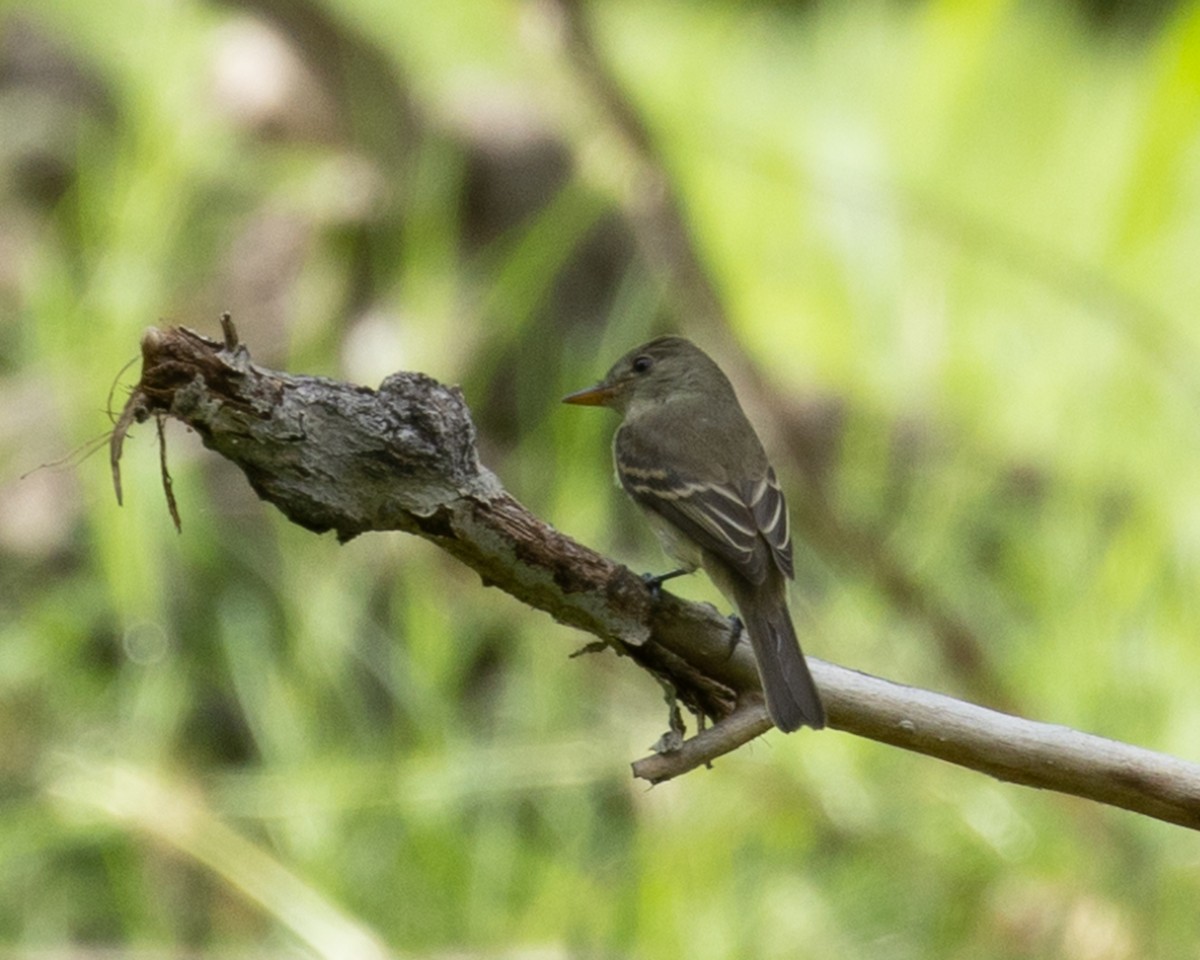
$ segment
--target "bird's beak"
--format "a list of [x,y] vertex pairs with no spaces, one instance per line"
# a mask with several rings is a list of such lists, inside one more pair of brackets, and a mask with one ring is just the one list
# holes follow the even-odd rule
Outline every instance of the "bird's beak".
[[602,383],[570,394],[561,399],[563,403],[578,405],[606,406],[615,396],[618,390],[614,387]]

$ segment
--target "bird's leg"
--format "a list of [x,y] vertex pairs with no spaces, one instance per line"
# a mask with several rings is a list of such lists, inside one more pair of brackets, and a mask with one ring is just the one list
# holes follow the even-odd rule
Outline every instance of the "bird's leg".
[[728,620],[730,625],[731,633],[727,655],[727,659],[732,657],[737,648],[745,631],[744,623],[738,615],[735,613],[729,615]]
[[664,574],[656,575],[647,573],[642,575],[641,578],[651,593],[653,599],[658,600],[661,594],[661,584],[669,580],[689,573],[693,571],[681,568]]

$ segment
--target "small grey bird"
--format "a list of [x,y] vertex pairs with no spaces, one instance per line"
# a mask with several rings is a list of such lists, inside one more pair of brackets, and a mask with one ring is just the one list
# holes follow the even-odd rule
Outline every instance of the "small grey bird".
[[710,357],[687,339],[670,335],[652,340],[621,357],[598,385],[569,395],[562,402],[610,407],[624,416],[613,442],[616,471],[621,484],[646,515],[667,552],[682,568],[647,582],[656,583],[701,567],[740,614],[754,651],[769,713],[777,728],[787,733],[806,725],[818,730],[825,725],[824,709],[796,637],[787,603],[787,581],[794,576],[788,513],[775,473],[725,374]]

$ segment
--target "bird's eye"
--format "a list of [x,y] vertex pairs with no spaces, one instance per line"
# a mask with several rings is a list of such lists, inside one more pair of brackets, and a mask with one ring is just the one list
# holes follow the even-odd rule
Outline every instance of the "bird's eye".
[[653,365],[653,358],[647,355],[642,355],[634,359],[632,363],[632,368],[635,372],[640,374],[649,371]]

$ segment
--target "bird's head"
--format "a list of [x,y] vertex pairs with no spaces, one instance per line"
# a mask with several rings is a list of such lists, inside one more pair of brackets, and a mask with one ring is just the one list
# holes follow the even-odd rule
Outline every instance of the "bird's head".
[[664,336],[650,341],[628,352],[614,364],[600,383],[564,397],[563,403],[609,407],[623,414],[682,398],[702,398],[716,391],[729,390],[728,381],[713,361],[689,340],[676,336]]

